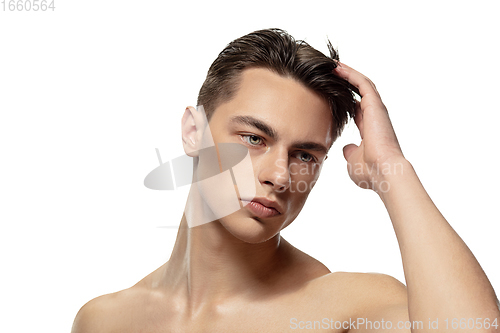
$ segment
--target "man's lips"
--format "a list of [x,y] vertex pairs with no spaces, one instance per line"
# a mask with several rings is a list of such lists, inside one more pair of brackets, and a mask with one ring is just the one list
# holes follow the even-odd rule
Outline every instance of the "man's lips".
[[277,203],[268,199],[264,198],[255,198],[250,201],[242,199],[242,201],[247,202],[246,206],[252,213],[258,217],[263,218],[267,218],[275,216],[281,214],[282,209]]

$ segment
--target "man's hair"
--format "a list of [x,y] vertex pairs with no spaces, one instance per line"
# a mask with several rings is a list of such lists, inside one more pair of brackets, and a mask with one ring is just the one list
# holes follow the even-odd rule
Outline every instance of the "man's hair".
[[199,92],[197,105],[203,105],[208,120],[219,105],[230,100],[236,93],[240,79],[243,70],[256,67],[269,69],[277,74],[295,79],[321,96],[328,102],[332,113],[334,140],[340,135],[349,118],[354,116],[355,108],[355,100],[352,90],[352,86],[345,80],[333,73],[339,59],[338,53],[328,40],[327,45],[331,56],[328,57],[302,40],[296,40],[284,30],[278,29],[266,29],[253,32],[237,39],[228,44],[212,64],[208,71],[207,76]]

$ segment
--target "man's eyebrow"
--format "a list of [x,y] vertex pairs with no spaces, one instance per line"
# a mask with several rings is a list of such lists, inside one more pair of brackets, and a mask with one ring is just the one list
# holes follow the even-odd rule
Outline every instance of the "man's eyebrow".
[[292,145],[292,146],[297,149],[307,150],[314,151],[322,152],[322,153],[326,154],[328,153],[328,149],[323,145],[315,142],[299,142]]
[[270,126],[264,122],[260,120],[250,116],[234,116],[236,117],[231,118],[230,122],[238,123],[251,126],[261,131],[269,137],[274,140],[278,140],[278,135],[276,131]]
[[[251,126],[257,128],[271,138],[276,141],[278,140],[278,135],[276,131],[270,126],[264,122],[258,119],[251,116],[236,116],[231,118],[230,122],[233,122]],[[292,148],[305,150],[316,151],[326,154],[328,153],[328,148],[321,144],[314,142],[297,142],[292,144]]]

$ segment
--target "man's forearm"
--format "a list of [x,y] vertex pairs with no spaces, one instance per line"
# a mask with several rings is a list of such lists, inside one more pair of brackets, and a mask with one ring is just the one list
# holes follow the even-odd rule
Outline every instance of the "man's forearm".
[[[448,320],[448,330],[456,332],[461,330],[452,328],[452,319],[459,323],[462,318],[466,321],[473,319],[475,328],[484,327],[486,317],[491,324],[497,317],[497,324],[500,324],[497,299],[490,283],[476,259],[466,245],[441,214],[427,194],[410,163],[403,159],[391,161],[392,166],[391,173],[384,176],[384,184],[378,192],[388,211],[394,227],[401,251],[405,276],[408,290],[408,296],[410,320],[421,320],[425,322],[440,319],[439,332],[446,331],[445,321]],[[424,331],[428,331],[428,327],[424,327]],[[466,331],[472,331],[469,326]]]

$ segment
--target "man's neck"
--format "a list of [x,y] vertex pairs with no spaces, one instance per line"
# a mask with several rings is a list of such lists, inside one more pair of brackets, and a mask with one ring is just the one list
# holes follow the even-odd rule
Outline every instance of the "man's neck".
[[[265,294],[271,288],[277,289],[275,285],[286,271],[285,267],[290,264],[290,252],[291,246],[281,238],[279,233],[267,241],[255,244],[247,243],[235,237],[217,220],[190,228],[185,213],[181,220],[176,241],[169,261],[164,267],[159,284],[163,285],[174,295],[193,310],[202,307],[207,304],[217,304],[235,296],[242,297],[246,296],[253,297],[259,293]],[[186,211],[193,210],[188,199]]]

